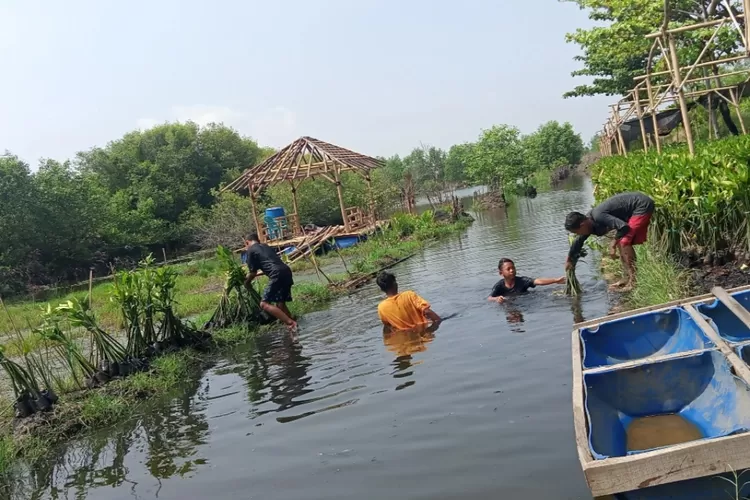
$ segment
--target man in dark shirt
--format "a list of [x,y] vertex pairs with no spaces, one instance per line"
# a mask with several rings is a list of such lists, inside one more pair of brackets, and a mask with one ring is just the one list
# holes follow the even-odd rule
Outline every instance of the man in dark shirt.
[[615,230],[615,237],[610,247],[610,256],[615,259],[617,255],[616,247],[620,245],[620,257],[627,277],[611,287],[625,291],[631,290],[635,283],[636,271],[635,264],[636,258],[633,246],[646,242],[649,223],[655,207],[653,200],[645,194],[638,192],[626,192],[612,196],[591,210],[587,216],[577,212],[569,213],[565,221],[565,228],[570,232],[578,235],[571,246],[566,262],[566,270],[574,266],[583,247],[585,241],[589,235],[603,236],[611,231]]
[[291,289],[293,284],[292,271],[280,258],[274,249],[259,242],[258,234],[252,233],[246,241],[246,250],[247,264],[250,271],[246,279],[245,286],[250,287],[259,270],[268,277],[269,281],[264,291],[260,305],[262,309],[281,321],[293,332],[298,327],[285,303],[292,301]]
[[543,286],[564,283],[565,278],[541,278],[533,279],[522,276],[516,276],[516,270],[514,262],[510,259],[504,258],[499,261],[498,268],[499,273],[502,279],[495,284],[488,299],[490,301],[501,303],[505,301],[507,296],[517,294],[521,294],[526,292],[531,288],[538,286]]

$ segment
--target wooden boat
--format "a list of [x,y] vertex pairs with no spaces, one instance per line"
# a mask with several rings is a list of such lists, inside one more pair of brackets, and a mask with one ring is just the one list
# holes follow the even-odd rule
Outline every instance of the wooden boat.
[[[719,475],[734,481],[733,472],[750,468],[750,303],[750,285],[727,291],[717,287],[708,294],[609,316],[576,324],[572,333],[573,411],[577,452],[588,485],[594,497],[612,495],[618,499],[678,498],[683,499],[728,498],[723,491],[734,491],[734,485],[719,479]],[[749,478],[745,475],[739,479],[740,486]]]

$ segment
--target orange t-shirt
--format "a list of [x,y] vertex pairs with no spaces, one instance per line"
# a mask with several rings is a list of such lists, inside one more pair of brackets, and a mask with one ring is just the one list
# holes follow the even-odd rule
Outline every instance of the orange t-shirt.
[[387,298],[378,305],[378,314],[382,322],[383,322],[398,330],[404,330],[428,323],[425,312],[431,305],[413,291],[406,291]]

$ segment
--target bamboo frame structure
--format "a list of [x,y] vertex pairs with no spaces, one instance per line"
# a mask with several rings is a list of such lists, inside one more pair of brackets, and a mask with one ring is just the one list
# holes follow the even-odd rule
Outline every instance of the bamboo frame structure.
[[253,214],[253,221],[261,239],[265,240],[258,216],[256,203],[259,195],[266,188],[284,182],[290,182],[293,206],[295,214],[294,225],[295,232],[301,233],[297,195],[297,191],[301,183],[306,179],[322,178],[336,185],[337,195],[345,230],[349,232],[352,228],[347,217],[347,210],[343,197],[342,174],[346,172],[353,172],[362,176],[368,185],[370,210],[369,219],[372,224],[376,223],[374,195],[372,191],[371,174],[373,169],[383,166],[383,161],[310,137],[305,136],[293,142],[259,164],[246,170],[236,179],[223,188],[222,191],[249,191]]
[[[697,68],[717,68],[722,65],[742,61],[750,58],[750,23],[739,24],[750,10],[750,0],[743,0],[744,12],[739,14],[730,12],[729,16],[667,30],[669,8],[665,8],[665,21],[660,31],[647,35],[646,39],[653,40],[648,56],[645,74],[634,78],[636,86],[622,99],[611,106],[611,116],[602,131],[603,142],[608,145],[601,151],[605,155],[619,154],[627,155],[628,144],[624,140],[621,127],[633,114],[638,119],[644,151],[649,149],[644,120],[651,116],[653,142],[657,152],[661,153],[661,143],[657,117],[660,107],[667,103],[678,103],[690,155],[694,155],[695,145],[690,119],[688,98],[705,97],[708,101],[708,112],[713,113],[713,98],[721,99],[736,110],[743,134],[748,133],[740,111],[740,100],[750,81],[750,68],[744,68],[726,73],[691,77]],[[713,27],[713,32],[705,42],[698,56],[689,65],[682,65],[677,56],[676,38],[679,34]],[[732,54],[716,60],[704,60],[721,30],[727,26],[736,30],[745,47],[742,54]],[[729,86],[721,84],[721,77],[748,75],[743,83]],[[666,70],[652,71],[655,56],[665,64]],[[688,87],[700,82],[705,82],[706,88],[692,90]],[[621,115],[622,107],[626,107],[625,114]],[[645,100],[640,94],[645,90]],[[709,120],[709,135],[711,128]]]

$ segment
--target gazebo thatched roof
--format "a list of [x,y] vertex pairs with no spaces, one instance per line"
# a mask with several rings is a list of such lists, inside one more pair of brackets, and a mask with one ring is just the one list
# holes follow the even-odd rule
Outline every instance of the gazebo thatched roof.
[[281,182],[288,181],[302,180],[319,176],[333,183],[337,183],[342,172],[353,171],[368,179],[371,170],[383,165],[383,161],[310,137],[301,137],[275,154],[256,166],[248,169],[239,177],[221,190],[243,191],[252,187],[251,196],[264,188]]

